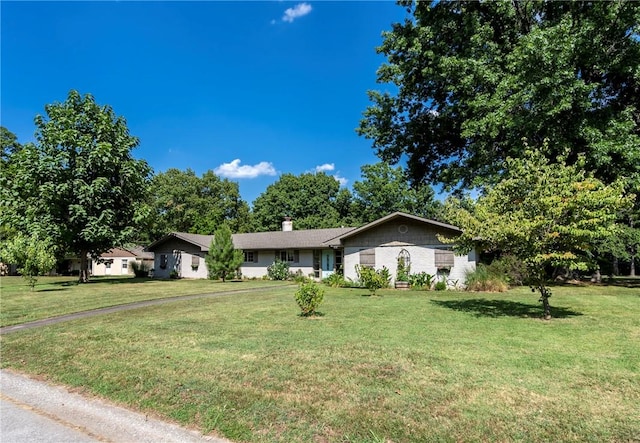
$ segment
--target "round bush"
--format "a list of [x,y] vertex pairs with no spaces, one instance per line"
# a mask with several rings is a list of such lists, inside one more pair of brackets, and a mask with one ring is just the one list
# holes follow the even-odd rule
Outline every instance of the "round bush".
[[312,281],[301,284],[295,295],[295,299],[302,312],[302,316],[310,316],[316,314],[316,310],[323,301],[324,291],[319,285]]

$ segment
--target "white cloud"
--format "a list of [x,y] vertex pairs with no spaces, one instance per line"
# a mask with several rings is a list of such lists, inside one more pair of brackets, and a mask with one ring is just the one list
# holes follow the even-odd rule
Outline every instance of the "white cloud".
[[228,178],[255,178],[264,175],[275,176],[277,173],[272,163],[268,162],[261,162],[253,166],[245,165],[240,166],[241,160],[239,159],[235,159],[229,163],[224,163],[217,167],[214,171],[217,175]]
[[315,167],[315,172],[323,172],[332,171],[336,168],[335,167],[334,163],[328,164],[330,163],[326,163],[322,165],[320,165]]
[[311,5],[305,2],[306,3],[300,3],[291,8],[286,9],[282,18],[283,21],[291,23],[296,19],[310,13],[312,9]]
[[342,177],[338,174],[337,174],[333,176],[340,184],[342,186],[346,186],[349,180],[343,177]]

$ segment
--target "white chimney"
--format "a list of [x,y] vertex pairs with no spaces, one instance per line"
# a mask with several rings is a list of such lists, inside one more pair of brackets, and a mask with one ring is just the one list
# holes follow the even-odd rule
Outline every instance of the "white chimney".
[[282,223],[282,231],[284,232],[288,232],[293,230],[293,222],[292,222],[290,217],[285,217],[284,221]]

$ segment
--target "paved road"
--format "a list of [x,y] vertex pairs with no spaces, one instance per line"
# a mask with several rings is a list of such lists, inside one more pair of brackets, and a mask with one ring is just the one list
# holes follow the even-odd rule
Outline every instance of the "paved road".
[[0,442],[5,443],[73,443],[96,442],[148,443],[163,442],[194,442],[229,443],[229,441],[208,436],[122,408],[102,400],[86,398],[63,387],[50,385],[7,370],[0,370]]

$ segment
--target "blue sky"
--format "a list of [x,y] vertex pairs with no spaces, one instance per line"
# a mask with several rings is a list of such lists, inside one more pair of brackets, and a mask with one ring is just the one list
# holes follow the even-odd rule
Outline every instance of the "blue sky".
[[239,183],[242,197],[250,203],[283,173],[299,174],[320,169],[338,177],[347,187],[360,178],[360,166],[377,162],[369,141],[354,132],[368,103],[367,89],[385,89],[376,83],[376,70],[385,59],[374,51],[382,43],[381,33],[405,18],[405,10],[392,2],[289,2],[279,1],[239,2],[1,2],[1,124],[17,135],[20,142],[33,141],[35,114],[43,114],[45,104],[64,100],[70,89],[92,94],[99,104],[110,104],[116,113],[125,117],[132,134],[141,138],[134,156],[146,159],[157,173],[169,168],[192,169],[199,175],[210,169]]

